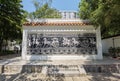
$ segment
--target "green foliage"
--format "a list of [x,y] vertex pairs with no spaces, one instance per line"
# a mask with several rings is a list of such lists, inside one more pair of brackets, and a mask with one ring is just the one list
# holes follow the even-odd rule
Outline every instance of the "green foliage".
[[98,8],[98,1],[96,0],[81,0],[81,2],[79,4],[79,11],[78,16],[79,14],[80,18],[85,19],[89,19],[91,15],[91,14],[94,10]]
[[120,47],[110,47],[108,50],[109,54],[113,57],[120,57]]
[[21,38],[22,37],[21,34],[21,29],[24,16],[23,12],[24,14],[24,11],[22,9],[21,0],[0,0],[0,51],[2,46],[3,40],[8,40]]
[[116,53],[120,54],[120,47],[117,47],[116,49]]
[[95,26],[99,26],[97,25],[101,26],[102,37],[105,37],[118,34],[120,33],[120,27],[119,29],[120,25],[120,22],[119,24],[120,20],[120,0],[81,0],[80,4],[79,5],[79,10],[80,8],[79,13],[80,18],[85,19],[90,19]]
[[2,56],[10,54],[14,54],[16,53],[12,50],[4,50],[6,51],[2,51],[0,52],[0,56]]
[[57,10],[53,8],[51,8],[49,3],[47,2],[42,5],[40,5],[40,3],[36,1],[34,1],[34,6],[36,7],[36,11],[31,13],[30,12],[28,18],[32,18],[30,19],[37,18],[61,18],[61,16]]
[[103,56],[107,57],[110,56],[112,56],[108,53],[103,53]]

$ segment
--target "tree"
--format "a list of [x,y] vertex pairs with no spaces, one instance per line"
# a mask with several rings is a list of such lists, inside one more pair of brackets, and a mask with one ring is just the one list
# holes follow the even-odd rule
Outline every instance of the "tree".
[[20,28],[22,28],[22,24],[24,16],[23,12],[24,14],[24,11],[22,9],[21,0],[0,0],[0,12],[1,10],[0,15],[0,50],[1,52],[3,41],[3,40],[7,40],[5,41],[13,39],[21,38],[22,29]]
[[46,3],[50,6],[52,2],[52,0],[33,0],[33,3],[36,9],[37,10],[45,4],[46,4]]
[[98,0],[81,0],[81,2],[79,4],[79,11],[78,16],[79,14],[80,18],[85,19],[89,19],[92,12],[98,8]]
[[[32,18],[60,18],[61,16],[57,10],[53,8],[50,7],[50,6],[51,2],[50,4],[51,0],[50,1],[49,3],[49,0],[48,0],[44,3],[45,2],[41,2],[41,3],[34,0],[34,5],[36,9],[36,11],[28,14],[30,15],[27,17]],[[43,3],[43,4],[42,5],[42,3]]]
[[79,12],[79,16],[83,19],[90,19],[95,26],[96,26],[100,25],[101,27],[102,37],[103,37],[119,34],[120,32],[120,27],[119,29],[120,23],[119,24],[120,20],[120,0],[81,0],[81,3],[79,5],[79,10],[80,8]]

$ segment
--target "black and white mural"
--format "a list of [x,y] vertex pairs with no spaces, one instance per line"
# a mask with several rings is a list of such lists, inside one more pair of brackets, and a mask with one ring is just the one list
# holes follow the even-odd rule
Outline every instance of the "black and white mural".
[[94,33],[86,33],[80,34],[64,33],[53,33],[39,34],[31,33],[33,34],[28,34],[27,41],[27,54],[35,54],[44,55],[48,54],[46,55],[59,54],[78,54],[76,55],[85,54],[97,54],[96,39],[96,34]]

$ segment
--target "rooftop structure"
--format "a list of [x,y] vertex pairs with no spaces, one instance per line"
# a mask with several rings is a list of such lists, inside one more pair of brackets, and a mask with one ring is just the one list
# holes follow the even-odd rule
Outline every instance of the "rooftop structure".
[[27,26],[73,26],[71,25],[75,26],[86,25],[90,25],[92,24],[88,21],[90,20],[86,20],[74,19],[38,19],[32,20],[28,19],[28,22],[26,22],[22,25]]
[[78,18],[77,11],[59,11],[62,17],[62,19],[77,19]]

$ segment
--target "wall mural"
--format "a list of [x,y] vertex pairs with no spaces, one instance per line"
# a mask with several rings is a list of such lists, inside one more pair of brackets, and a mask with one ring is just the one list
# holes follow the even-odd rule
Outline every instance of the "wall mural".
[[56,34],[58,33],[51,34],[47,34],[48,33],[44,34],[28,34],[27,41],[28,41],[27,44],[27,54],[39,54],[43,55],[48,54],[46,55],[57,54],[76,54],[78,55],[83,54],[97,54],[96,41],[96,35],[95,33],[91,33],[75,34],[70,34],[72,33],[66,34],[62,33]]

